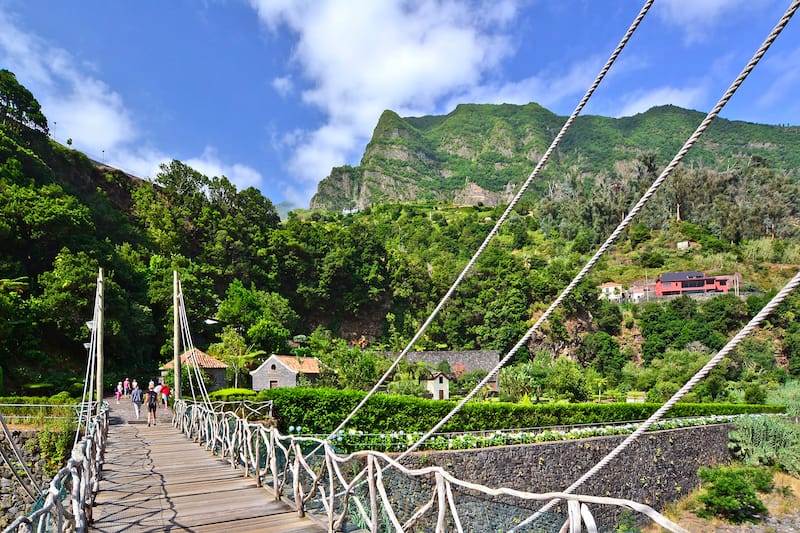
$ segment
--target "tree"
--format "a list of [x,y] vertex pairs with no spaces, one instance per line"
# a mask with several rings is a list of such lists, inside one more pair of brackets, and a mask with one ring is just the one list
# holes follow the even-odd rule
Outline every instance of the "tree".
[[566,399],[570,401],[585,401],[588,397],[588,391],[585,377],[578,364],[566,356],[560,356],[553,362],[547,382],[547,388],[557,397]]
[[20,127],[24,127],[45,135],[49,133],[46,117],[42,114],[40,105],[29,90],[19,83],[13,73],[5,69],[0,69],[0,124],[9,127],[13,131],[20,132]]
[[239,334],[233,326],[225,326],[220,337],[220,342],[212,344],[208,348],[209,353],[226,363],[233,376],[235,388],[239,388],[239,375],[249,368],[252,363],[257,357],[265,354],[266,352],[262,350],[254,350],[252,345],[248,346],[243,336]]
[[236,278],[228,287],[225,298],[219,305],[216,315],[217,319],[235,326],[240,331],[245,333],[247,342],[255,345],[268,352],[281,352],[285,347],[285,343],[291,336],[291,330],[300,319],[291,307],[288,300],[279,294],[257,290],[253,283],[248,289]]
[[318,386],[335,386],[359,390],[369,390],[388,369],[391,363],[388,359],[368,350],[363,350],[358,347],[348,347],[345,340],[333,337],[330,331],[323,328],[317,328],[308,339],[308,346],[313,356],[317,357],[327,370],[319,377]]
[[546,363],[542,359],[538,358],[535,360],[517,364],[512,366],[502,368],[499,373],[498,378],[498,386],[504,395],[509,397],[514,401],[519,401],[526,397],[534,397],[538,404],[549,375],[549,359]]
[[621,377],[622,369],[625,363],[625,357],[621,354],[619,343],[607,333],[601,332],[587,334],[584,338],[580,350],[580,355],[582,363],[590,363],[601,375],[611,379],[612,383],[618,383]]

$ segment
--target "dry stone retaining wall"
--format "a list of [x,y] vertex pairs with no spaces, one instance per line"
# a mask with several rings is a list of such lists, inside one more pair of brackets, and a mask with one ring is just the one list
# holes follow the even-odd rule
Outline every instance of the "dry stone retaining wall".
[[[27,512],[31,509],[32,503],[7,465],[0,458],[0,528],[6,526],[18,516]],[[38,436],[39,432],[34,430],[11,430],[14,440],[39,484],[44,490],[49,484],[51,478],[44,474],[45,458],[41,456]],[[0,444],[11,458],[13,452],[0,431]],[[23,478],[27,478],[24,472],[20,467],[18,470]]]
[[[698,467],[729,462],[728,437],[731,425],[723,424],[646,433],[579,489],[576,493],[629,499],[649,505],[659,510],[699,486]],[[610,436],[568,441],[441,452],[417,452],[403,461],[406,466],[415,467],[439,465],[458,478],[494,488],[505,487],[531,492],[562,491],[603,458],[623,440],[626,436]],[[619,510],[608,508],[596,509],[592,511],[601,522],[612,523],[620,516]],[[503,500],[517,507],[539,508],[536,503],[525,503],[518,500]]]

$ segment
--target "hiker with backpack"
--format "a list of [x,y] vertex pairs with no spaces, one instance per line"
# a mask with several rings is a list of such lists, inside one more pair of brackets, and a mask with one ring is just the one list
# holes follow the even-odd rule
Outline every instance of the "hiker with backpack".
[[143,391],[139,388],[138,384],[134,379],[133,385],[133,389],[131,393],[131,401],[133,405],[136,418],[138,420],[140,416],[140,410],[142,405],[144,401],[144,396]]
[[145,394],[146,403],[148,411],[148,427],[152,424],[154,427],[156,424],[156,411],[159,402],[158,393],[155,392],[153,384],[149,384],[148,390]]

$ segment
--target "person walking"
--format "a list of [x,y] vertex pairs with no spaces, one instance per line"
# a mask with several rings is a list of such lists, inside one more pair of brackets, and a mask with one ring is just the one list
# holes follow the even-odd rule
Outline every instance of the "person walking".
[[156,424],[156,411],[158,404],[158,395],[155,391],[153,385],[149,385],[148,390],[145,394],[146,394],[146,401],[148,412],[148,428],[152,424],[154,427]]
[[144,395],[142,390],[138,386],[138,385],[134,379],[133,385],[133,389],[131,393],[131,401],[133,405],[135,414],[137,420],[139,420],[141,407],[144,401]]
[[168,402],[171,391],[169,387],[166,383],[164,383],[161,389],[161,393],[163,405],[166,408],[168,408]]
[[126,377],[123,383],[123,393],[125,397],[129,397],[129,396],[131,392],[131,384],[130,379]]
[[123,393],[123,384],[122,382],[118,382],[118,384],[115,389],[116,404],[119,404]]

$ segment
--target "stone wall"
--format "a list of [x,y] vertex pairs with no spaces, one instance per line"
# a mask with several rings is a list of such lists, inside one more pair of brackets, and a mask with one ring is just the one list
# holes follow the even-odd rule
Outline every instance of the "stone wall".
[[[579,489],[575,493],[629,499],[649,505],[659,510],[699,486],[698,467],[729,462],[728,440],[729,424],[646,433]],[[592,467],[623,440],[626,436],[612,436],[569,441],[442,452],[417,452],[404,460],[404,465],[414,467],[439,465],[459,479],[494,488],[506,487],[529,492],[562,491]],[[592,508],[596,518],[608,525],[618,519],[620,512],[616,508]],[[516,507],[524,506],[519,499],[503,499],[498,502]],[[528,508],[537,509],[539,505],[531,503]]]
[[[1,458],[0,461],[0,528],[4,527],[20,515],[29,511],[32,505],[30,500],[9,468]],[[44,491],[49,484],[51,478],[44,474],[45,461],[40,452],[38,431],[32,430],[12,430],[12,437],[26,460],[29,468]],[[0,430],[0,444],[9,457],[13,457],[13,451]],[[24,471],[19,467],[22,478],[27,480]]]

